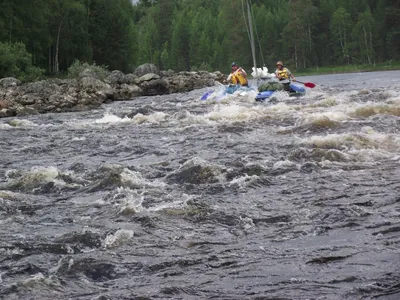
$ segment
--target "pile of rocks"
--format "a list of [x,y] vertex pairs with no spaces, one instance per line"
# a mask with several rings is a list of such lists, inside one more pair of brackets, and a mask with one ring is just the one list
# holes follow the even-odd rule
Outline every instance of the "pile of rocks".
[[149,96],[191,91],[191,90],[215,85],[217,81],[223,83],[225,76],[219,71],[211,73],[205,71],[195,72],[182,72],[176,73],[172,70],[159,72],[153,64],[144,64],[136,69],[133,74],[125,74],[119,71],[114,71],[106,78],[102,80],[89,69],[83,70],[77,79],[52,79],[23,84],[15,78],[4,78],[0,80],[0,117],[5,117],[52,112],[65,112],[86,110],[97,107],[103,103],[121,100],[130,100],[140,96]]

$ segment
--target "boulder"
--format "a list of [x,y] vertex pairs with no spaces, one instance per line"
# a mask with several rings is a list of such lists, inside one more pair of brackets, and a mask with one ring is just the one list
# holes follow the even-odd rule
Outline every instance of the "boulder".
[[114,93],[113,89],[111,86],[104,82],[92,77],[84,77],[79,80],[78,89],[79,90],[78,95],[78,104],[83,105],[98,106],[104,102],[108,99],[113,97]]
[[159,73],[158,69],[155,65],[150,63],[145,63],[147,64],[140,65],[134,72],[135,75],[140,77],[146,74],[151,73],[157,74]]
[[10,102],[6,100],[0,100],[0,109],[5,109],[10,107]]
[[139,83],[139,84],[143,82],[153,80],[154,80],[162,78],[158,75],[153,73],[150,73],[146,74],[142,76],[138,79]]
[[105,82],[112,85],[113,84],[122,84],[126,83],[125,79],[125,75],[121,71],[115,70],[104,80]]
[[102,104],[115,100],[128,100],[142,95],[149,96],[191,91],[191,90],[215,85],[216,81],[222,82],[225,77],[221,72],[209,73],[205,71],[195,72],[182,72],[176,73],[171,70],[161,72],[161,78],[156,67],[151,64],[146,64],[139,67],[134,74],[124,74],[119,71],[112,71],[104,81],[100,80],[101,74],[89,68],[83,70],[76,79],[51,79],[30,83],[23,84],[15,78],[4,78],[0,80],[0,117],[53,112],[81,111],[97,107]]
[[16,111],[12,109],[8,109],[4,108],[0,110],[0,118],[7,117],[11,117],[16,115]]
[[135,75],[131,73],[125,75],[124,82],[127,84],[139,84],[138,76]]
[[131,99],[138,96],[141,96],[143,93],[142,89],[138,86],[133,84],[123,84],[117,86],[113,88],[114,92],[113,96],[114,100],[126,100]]
[[156,79],[154,80],[146,81],[142,82],[140,86],[143,91],[143,95],[148,96],[160,95],[169,94],[169,90],[168,85],[166,81],[162,79]]
[[126,117],[131,118],[138,114],[146,115],[150,115],[150,114],[154,113],[154,112],[153,108],[149,106],[144,106],[146,107],[143,107],[136,109],[130,113],[126,115]]
[[11,77],[8,77],[0,79],[0,87],[7,88],[19,86],[21,85],[21,81],[15,78]]
[[88,92],[99,93],[103,93],[108,96],[112,96],[113,95],[113,91],[110,85],[104,82],[93,77],[84,77],[80,79],[79,83],[79,87],[84,90]]
[[16,115],[18,116],[35,115],[39,114],[39,113],[35,108],[27,106],[23,107],[18,107],[16,111]]
[[175,72],[173,70],[169,69],[168,71],[160,71],[160,76],[163,77],[170,77],[175,75]]

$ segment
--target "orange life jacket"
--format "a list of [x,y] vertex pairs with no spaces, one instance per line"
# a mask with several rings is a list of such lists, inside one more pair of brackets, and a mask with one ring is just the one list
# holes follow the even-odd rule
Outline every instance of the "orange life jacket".
[[240,84],[242,86],[246,86],[248,85],[248,81],[241,70],[242,69],[239,69],[237,70],[231,74],[231,83],[237,85],[235,84]]

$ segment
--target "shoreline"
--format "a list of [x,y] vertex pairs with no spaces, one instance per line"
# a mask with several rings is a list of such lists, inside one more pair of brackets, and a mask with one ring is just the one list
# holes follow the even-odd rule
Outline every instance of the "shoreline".
[[384,64],[380,64],[375,66],[367,65],[356,65],[327,67],[323,67],[316,69],[317,68],[312,68],[305,70],[294,71],[295,76],[312,76],[319,75],[342,74],[359,73],[370,72],[389,71],[393,71],[400,70],[400,62],[396,62],[390,65]]

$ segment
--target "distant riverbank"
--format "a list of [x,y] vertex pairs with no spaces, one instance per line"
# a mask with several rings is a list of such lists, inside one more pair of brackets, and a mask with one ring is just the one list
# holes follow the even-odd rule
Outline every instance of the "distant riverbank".
[[373,65],[355,65],[333,66],[329,67],[311,68],[297,71],[293,70],[293,73],[297,76],[320,75],[326,74],[349,73],[380,71],[396,70],[400,70],[400,62],[387,62]]

